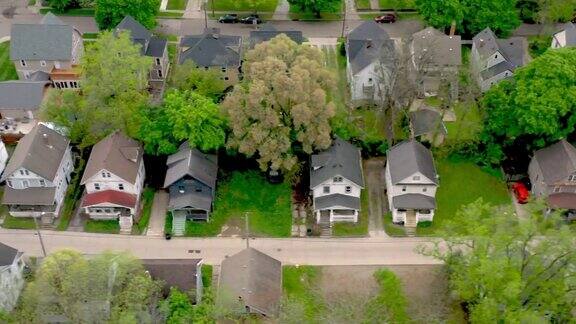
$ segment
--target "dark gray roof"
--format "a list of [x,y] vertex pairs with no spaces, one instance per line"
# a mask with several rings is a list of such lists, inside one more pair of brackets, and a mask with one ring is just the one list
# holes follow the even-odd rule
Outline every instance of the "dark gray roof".
[[566,23],[561,31],[565,31],[566,42],[566,46],[576,46],[576,26],[571,22],[567,22],[569,23]]
[[47,83],[43,81],[39,82],[31,81],[7,81],[5,82],[0,82],[0,109],[5,109],[7,108],[12,109],[35,110],[39,109],[42,103]]
[[148,42],[152,36],[152,33],[141,24],[132,17],[130,16],[125,16],[123,20],[116,26],[115,32],[117,33],[120,31],[130,31],[130,36],[133,41],[143,41]]
[[70,60],[72,56],[73,35],[74,29],[70,26],[65,24],[51,13],[48,13],[42,21],[38,24],[13,24],[11,31],[10,54],[11,60]]
[[389,63],[393,63],[395,56],[395,46],[394,42],[384,30],[376,23],[372,21],[366,21],[349,33],[347,37],[347,54],[353,73],[357,73],[364,69],[365,67],[378,60],[385,61]]
[[282,293],[282,266],[281,262],[253,248],[248,248],[222,261],[221,268],[219,288],[220,291],[219,296],[229,296],[237,301],[239,296],[244,304],[268,316],[274,316],[278,315]]
[[394,208],[407,209],[435,209],[435,199],[436,198],[420,194],[403,194],[405,195],[393,196],[393,204]]
[[314,206],[316,210],[329,209],[338,206],[346,207],[346,208],[358,210],[360,209],[360,198],[352,196],[341,194],[333,194],[329,195],[318,197],[314,199]]
[[430,133],[439,134],[447,134],[446,128],[442,120],[441,114],[434,110],[430,109],[421,109],[411,113],[410,116],[411,125],[414,132],[414,136],[418,136]]
[[527,43],[525,38],[521,37],[513,37],[505,39],[497,39],[495,35],[490,28],[486,28],[475,36],[473,38],[473,42],[479,54],[481,59],[485,59],[493,54],[497,51],[499,51],[509,63],[513,69],[525,65],[529,59],[527,49]]
[[304,39],[303,35],[301,31],[287,31],[265,30],[260,30],[256,31],[250,31],[250,48],[252,48],[256,45],[260,43],[268,41],[281,34],[285,34],[287,36],[296,43],[301,44],[303,43]]
[[18,250],[2,243],[0,241],[0,266],[4,266],[11,265],[19,254]]
[[55,204],[56,194],[56,187],[31,187],[24,189],[14,189],[6,186],[2,200],[2,204],[15,205],[25,205],[48,206],[52,206]]
[[30,75],[30,81],[49,81],[50,77],[51,76],[47,73],[42,71],[36,71]]
[[175,287],[184,292],[196,291],[197,287],[197,270],[199,265],[202,261],[202,259],[143,259],[142,263],[144,267],[150,274],[153,279],[163,281],[164,285],[164,292],[168,293],[171,287]]
[[187,208],[201,209],[209,212],[211,209],[214,190],[195,179],[181,179],[170,186],[169,191],[169,199],[168,210],[175,210]]
[[432,155],[430,151],[420,143],[414,140],[404,141],[394,146],[388,151],[387,158],[388,166],[393,184],[398,184],[403,180],[418,172],[419,172],[433,182],[438,184],[437,175]]
[[485,80],[489,79],[506,71],[510,71],[512,73],[515,69],[516,68],[507,61],[503,61],[489,68],[482,71],[481,71],[480,75],[483,80]]
[[229,67],[238,67],[241,63],[240,51],[241,41],[241,36],[222,35],[217,28],[207,29],[202,35],[193,35],[185,36],[181,39],[180,46],[180,50],[179,63],[181,64],[189,59],[195,62],[198,66],[207,67],[216,66]]
[[19,168],[24,168],[50,181],[54,180],[62,160],[68,148],[69,139],[46,126],[42,124],[37,124],[30,132],[20,139],[8,163],[2,176],[2,180],[11,175]]
[[311,156],[310,184],[310,188],[314,188],[327,180],[337,176],[341,176],[351,181],[362,188],[364,184],[362,172],[360,150],[354,145],[339,138],[336,138],[327,150]]
[[165,39],[160,38],[156,37],[152,37],[149,43],[145,54],[146,56],[155,57],[162,57],[167,46],[167,40]]
[[215,188],[217,178],[218,166],[218,160],[216,155],[205,154],[194,148],[190,148],[188,141],[180,145],[178,152],[177,152],[168,157],[167,162],[168,169],[165,177],[164,188],[167,188],[174,183],[187,175],[203,183],[213,189]]
[[556,143],[545,148],[539,150],[535,152],[534,157],[537,161],[543,175],[543,180],[546,184],[551,185],[559,181],[567,179],[568,176],[576,173],[576,148],[565,140],[564,139]]
[[461,64],[461,37],[458,35],[449,36],[432,27],[428,27],[412,35],[412,44],[415,57],[425,59],[425,64],[429,64],[439,66],[457,66]]

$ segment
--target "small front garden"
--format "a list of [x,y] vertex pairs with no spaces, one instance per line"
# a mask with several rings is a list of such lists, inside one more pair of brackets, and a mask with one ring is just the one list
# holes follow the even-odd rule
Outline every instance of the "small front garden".
[[166,9],[169,10],[186,10],[187,0],[168,0],[167,6]]
[[84,231],[87,232],[96,233],[117,234],[120,232],[120,228],[118,220],[94,220],[90,219],[85,222]]
[[379,9],[383,10],[416,10],[415,0],[379,0]]
[[250,235],[266,237],[288,237],[291,233],[291,188],[290,183],[286,182],[279,184],[270,184],[258,171],[248,171],[242,172],[234,171],[227,177],[220,178],[217,188],[213,211],[208,222],[186,222],[186,236],[214,236],[220,233],[223,226],[238,227],[244,234],[245,215],[248,214]]
[[221,11],[225,12],[232,11],[246,11],[269,12],[274,12],[278,4],[278,0],[264,0],[260,1],[242,0],[209,0],[207,3],[207,10]]
[[10,59],[10,42],[0,43],[0,81],[18,80],[18,76],[15,68],[13,63]]
[[364,189],[361,193],[361,207],[360,214],[358,219],[358,223],[338,222],[333,224],[332,231],[333,236],[341,237],[350,236],[365,236],[368,234],[369,212],[369,199],[367,189]]
[[[8,229],[34,229],[36,228],[34,220],[31,218],[25,217],[27,218],[14,217],[8,214],[6,214],[3,221],[2,227]],[[7,213],[7,207],[4,205],[2,205],[3,208],[6,207],[6,213]]]
[[155,193],[154,189],[150,188],[145,188],[142,193],[142,209],[140,213],[140,219],[134,223],[132,230],[133,234],[137,234],[141,235],[145,232],[148,226],[151,214],[152,208],[152,204],[154,199]]

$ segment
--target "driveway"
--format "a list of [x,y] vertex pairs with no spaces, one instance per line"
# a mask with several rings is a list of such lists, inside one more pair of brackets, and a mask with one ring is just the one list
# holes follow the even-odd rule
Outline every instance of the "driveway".
[[384,230],[383,217],[388,208],[385,189],[384,166],[385,162],[384,158],[372,158],[364,161],[364,175],[366,183],[366,190],[368,194],[369,202],[369,235],[372,237],[389,237]]
[[151,214],[147,231],[146,236],[158,237],[162,237],[164,233],[164,228],[168,204],[169,200],[169,196],[167,192],[161,190],[156,192],[153,201]]

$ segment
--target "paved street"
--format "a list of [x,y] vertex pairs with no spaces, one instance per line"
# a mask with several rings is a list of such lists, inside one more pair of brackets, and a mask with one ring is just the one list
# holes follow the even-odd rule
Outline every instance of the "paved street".
[[[426,244],[427,239],[407,238],[322,239],[318,238],[286,239],[259,239],[250,240],[250,245],[288,264],[331,265],[391,265],[414,264],[438,264],[438,261],[418,254],[414,249],[421,244]],[[41,231],[48,253],[65,248],[73,248],[88,254],[93,254],[108,250],[128,250],[136,256],[142,258],[204,258],[207,263],[218,264],[227,256],[242,250],[245,246],[245,240],[238,238],[195,238],[166,240],[160,237],[133,236],[67,232]],[[41,256],[41,249],[38,238],[33,230],[12,230],[0,229],[0,242],[10,245],[32,256]]]

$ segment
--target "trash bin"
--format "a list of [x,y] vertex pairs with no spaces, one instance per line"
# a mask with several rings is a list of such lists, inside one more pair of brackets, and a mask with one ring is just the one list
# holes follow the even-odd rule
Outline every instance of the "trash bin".
[[165,238],[166,240],[170,240],[172,236],[172,234],[170,233],[165,233]]

